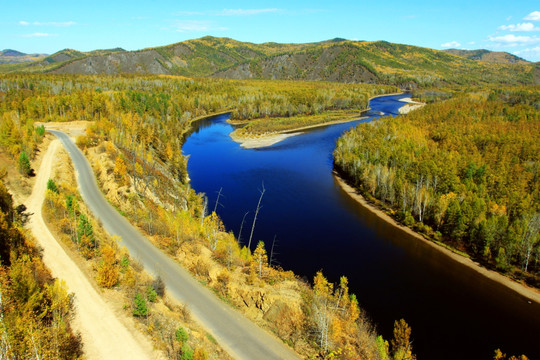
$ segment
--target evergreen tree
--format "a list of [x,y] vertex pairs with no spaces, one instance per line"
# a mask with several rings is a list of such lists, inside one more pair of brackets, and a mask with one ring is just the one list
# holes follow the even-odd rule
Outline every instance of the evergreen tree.
[[54,181],[55,180],[49,179],[47,183],[47,189],[57,194],[59,193],[58,187]]
[[146,301],[140,293],[137,293],[137,294],[134,300],[134,304],[133,315],[139,317],[143,317],[148,315],[148,308],[146,302]]
[[20,154],[18,162],[19,164],[19,172],[25,176],[29,176],[32,175],[33,170],[32,169],[27,155],[24,151],[20,153]]

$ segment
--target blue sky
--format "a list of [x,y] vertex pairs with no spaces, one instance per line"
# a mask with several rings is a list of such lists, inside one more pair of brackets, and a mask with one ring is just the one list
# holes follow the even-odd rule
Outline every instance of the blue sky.
[[354,40],[383,40],[438,49],[453,47],[467,49],[483,48],[496,51],[508,51],[531,61],[540,61],[540,4],[538,0],[490,1],[481,0],[453,1],[392,1],[363,0],[347,1],[259,1],[142,1],[136,0],[128,1],[52,1],[0,0],[0,49],[10,48],[28,53],[53,53],[67,47],[83,51],[117,47],[132,50],[164,45],[208,35],[258,43],[271,41],[296,43],[320,41],[338,37]]

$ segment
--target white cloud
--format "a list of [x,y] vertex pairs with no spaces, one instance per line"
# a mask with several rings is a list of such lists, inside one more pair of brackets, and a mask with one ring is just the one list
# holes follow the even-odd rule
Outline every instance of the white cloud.
[[267,8],[265,9],[225,9],[221,11],[216,13],[216,15],[223,16],[248,16],[264,14],[281,12],[281,10],[274,8]]
[[540,46],[537,46],[533,48],[528,48],[514,52],[514,54],[527,59],[527,60],[536,62],[540,60]]
[[185,20],[176,22],[175,27],[175,32],[196,32],[219,31],[223,31],[228,29],[224,27],[218,27],[214,26],[213,22],[209,21],[201,20]]
[[19,25],[26,26],[31,26],[29,25],[36,26],[47,26],[62,27],[66,27],[76,25],[76,22],[72,21],[62,22],[35,22],[19,21]]
[[536,21],[540,21],[540,11],[534,11],[524,17],[524,20]]
[[540,29],[540,28],[535,27],[534,24],[529,22],[530,23],[519,23],[515,25],[503,25],[498,28],[501,30],[508,30],[514,32],[518,31],[522,32],[539,31]]
[[488,37],[489,40],[500,45],[513,46],[522,45],[535,44],[540,42],[540,38],[536,36],[518,36],[511,34],[500,36],[492,36]]
[[474,45],[477,43],[475,41],[472,41],[468,42],[468,45]]
[[24,34],[20,36],[26,38],[43,37],[52,37],[57,36],[57,34],[53,34],[45,33],[35,32],[37,33],[28,34]]
[[441,44],[442,49],[443,48],[456,48],[461,46],[461,44],[459,42],[455,41],[452,41]]

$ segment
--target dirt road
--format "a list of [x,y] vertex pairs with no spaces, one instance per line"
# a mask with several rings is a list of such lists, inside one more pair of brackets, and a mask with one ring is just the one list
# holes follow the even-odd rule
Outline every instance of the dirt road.
[[131,333],[114,312],[90,283],[82,272],[58,243],[47,227],[42,216],[42,205],[45,198],[47,180],[51,177],[52,166],[56,158],[55,154],[61,146],[60,140],[53,140],[42,160],[32,193],[26,201],[27,210],[34,215],[30,216],[29,228],[43,249],[43,258],[45,263],[55,277],[65,281],[70,292],[75,294],[74,304],[76,309],[74,326],[75,330],[80,332],[83,340],[85,355],[87,359],[153,359],[158,357],[152,350],[152,346],[142,335]]

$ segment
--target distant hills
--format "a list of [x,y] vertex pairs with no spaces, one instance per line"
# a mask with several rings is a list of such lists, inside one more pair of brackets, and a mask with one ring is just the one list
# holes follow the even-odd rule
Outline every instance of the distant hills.
[[0,72],[11,72],[15,71],[34,72],[48,72],[71,61],[85,58],[91,56],[97,56],[109,54],[115,52],[125,52],[125,50],[120,48],[114,48],[116,49],[97,50],[86,52],[82,52],[71,49],[65,49],[57,52],[51,55],[43,54],[33,54],[29,55],[13,50],[8,49],[0,52],[0,66]]
[[443,51],[462,57],[473,60],[495,63],[510,64],[528,64],[528,61],[517,56],[506,52],[495,52],[483,49],[475,50],[447,49]]
[[126,51],[120,48],[87,52],[66,49],[31,63],[0,65],[0,72],[17,71],[80,74],[115,74],[130,73],[179,75],[195,77],[218,77],[240,79],[256,78],[263,79],[315,80],[393,84],[405,87],[428,86],[447,83],[466,84],[498,83],[515,84],[539,83],[540,67],[507,53],[490,52],[486,50],[468,51],[454,49],[443,51],[382,41],[351,41],[339,38],[315,43],[295,44],[264,43],[257,44],[207,36],[199,39],[188,40],[170,45],[133,51]]
[[4,50],[0,51],[0,64],[9,64],[20,63],[33,62],[42,59],[48,55],[46,54],[26,54],[15,50],[9,49]]

